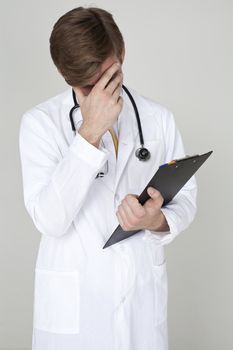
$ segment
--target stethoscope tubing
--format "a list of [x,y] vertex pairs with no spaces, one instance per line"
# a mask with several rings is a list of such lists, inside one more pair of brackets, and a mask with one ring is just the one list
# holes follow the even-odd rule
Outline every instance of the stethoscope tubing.
[[128,95],[129,98],[133,106],[135,114],[137,121],[139,134],[141,147],[144,147],[144,140],[142,130],[139,114],[137,106],[131,94],[127,88],[122,84],[123,89],[125,90]]

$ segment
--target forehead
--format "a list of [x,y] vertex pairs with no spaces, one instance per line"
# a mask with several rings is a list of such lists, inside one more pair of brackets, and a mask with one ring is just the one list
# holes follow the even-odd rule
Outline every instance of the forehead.
[[116,56],[110,56],[112,57],[108,57],[102,64],[99,71],[96,74],[92,80],[91,84],[96,84],[99,79],[100,79],[103,74],[110,66],[116,62],[118,62],[118,60]]

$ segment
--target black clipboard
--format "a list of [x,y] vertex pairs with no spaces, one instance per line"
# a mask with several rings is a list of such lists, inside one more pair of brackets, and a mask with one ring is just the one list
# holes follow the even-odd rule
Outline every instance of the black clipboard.
[[[187,156],[179,159],[173,160],[168,163],[161,165],[138,198],[138,200],[142,206],[150,197],[147,192],[147,188],[151,186],[159,190],[164,199],[163,206],[170,202],[185,184],[195,173],[207,159],[211,155],[213,151],[206,152],[208,153],[200,155]],[[116,243],[128,238],[142,230],[124,231],[119,224],[103,247],[103,249]]]

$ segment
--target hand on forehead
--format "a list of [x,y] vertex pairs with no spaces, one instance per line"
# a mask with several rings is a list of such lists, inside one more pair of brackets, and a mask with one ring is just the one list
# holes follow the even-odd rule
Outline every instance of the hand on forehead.
[[[115,58],[107,58],[103,63],[100,69],[100,73],[99,71],[94,78],[93,78],[91,83],[86,86],[87,87],[93,87],[102,77],[115,63],[119,63],[120,64],[119,60]],[[119,67],[118,71],[112,76],[113,79],[118,72],[119,71],[121,71],[121,68]]]

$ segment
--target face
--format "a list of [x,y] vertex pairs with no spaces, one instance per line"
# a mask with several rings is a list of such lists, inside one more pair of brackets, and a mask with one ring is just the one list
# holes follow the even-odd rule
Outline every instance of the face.
[[[120,63],[119,59],[115,56],[110,56],[103,62],[100,68],[100,70],[85,87],[80,87],[80,88],[85,96],[87,96],[91,91],[93,87],[98,81],[106,70],[113,64],[116,62],[118,62]],[[122,59],[122,63],[124,58],[124,54],[123,52]],[[120,69],[121,71],[121,68]]]

